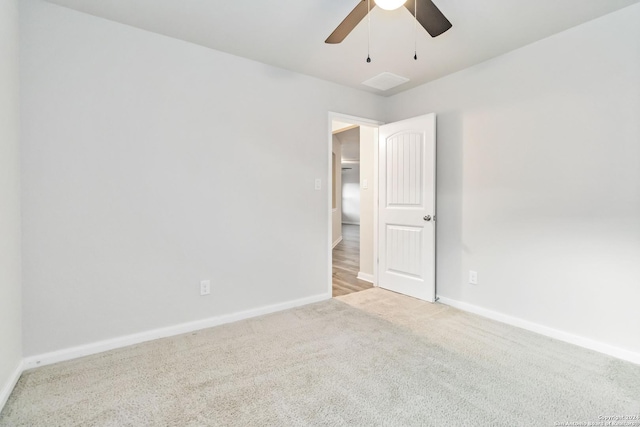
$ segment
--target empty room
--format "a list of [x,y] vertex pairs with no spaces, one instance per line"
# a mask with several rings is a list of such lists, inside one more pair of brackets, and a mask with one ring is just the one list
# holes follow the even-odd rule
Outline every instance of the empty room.
[[640,0],[484,0],[304,0],[227,2],[200,0],[0,0],[0,426],[640,426]]

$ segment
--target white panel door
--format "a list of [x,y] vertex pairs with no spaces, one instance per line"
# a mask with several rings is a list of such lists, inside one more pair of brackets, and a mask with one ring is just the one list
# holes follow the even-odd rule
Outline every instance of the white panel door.
[[379,148],[379,175],[378,256],[379,260],[378,285],[387,289],[431,302],[435,301],[435,186],[436,122],[435,113],[385,125],[380,127]]

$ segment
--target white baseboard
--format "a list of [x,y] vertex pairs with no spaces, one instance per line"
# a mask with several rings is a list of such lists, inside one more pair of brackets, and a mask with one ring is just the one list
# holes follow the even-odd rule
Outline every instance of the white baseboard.
[[336,247],[343,239],[343,238],[341,235],[334,243],[333,241],[332,249]]
[[26,357],[23,362],[24,370],[69,360],[157,339],[174,336],[220,325],[258,316],[326,300],[332,297],[330,293],[324,293],[305,298],[224,315],[152,330],[69,348],[34,356]]
[[637,364],[640,364],[640,354],[604,343],[555,329],[549,327],[494,311],[478,306],[444,297],[438,296],[439,302],[461,310],[527,330],[549,337],[585,348]]
[[6,383],[4,384],[0,390],[0,412],[3,408],[16,385],[24,369],[23,367],[24,363],[21,359],[16,368]]
[[357,277],[358,279],[369,282],[373,284],[374,282],[374,276],[371,274],[360,272],[358,272]]

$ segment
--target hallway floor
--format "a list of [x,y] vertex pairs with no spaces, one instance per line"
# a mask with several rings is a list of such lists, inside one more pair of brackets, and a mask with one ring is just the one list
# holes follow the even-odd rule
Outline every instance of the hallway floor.
[[333,297],[340,296],[372,288],[374,286],[370,283],[359,279],[357,277],[359,271],[360,255],[359,247],[360,243],[360,228],[358,225],[342,224],[342,231],[343,239],[333,250],[333,293]]

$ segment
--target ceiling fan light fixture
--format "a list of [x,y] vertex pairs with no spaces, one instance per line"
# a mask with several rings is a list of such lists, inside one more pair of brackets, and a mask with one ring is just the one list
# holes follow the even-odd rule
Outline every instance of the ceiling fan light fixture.
[[385,10],[394,10],[399,8],[405,4],[406,0],[374,0],[375,4],[379,7]]

